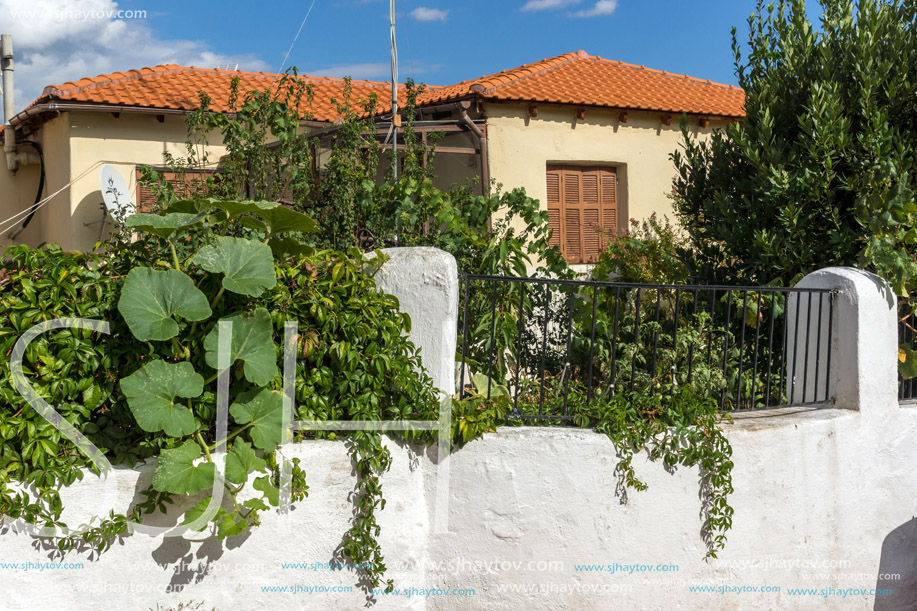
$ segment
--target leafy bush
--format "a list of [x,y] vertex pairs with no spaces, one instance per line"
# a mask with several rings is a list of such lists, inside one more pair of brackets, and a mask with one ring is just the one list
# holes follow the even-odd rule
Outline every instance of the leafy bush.
[[[747,98],[745,120],[715,132],[707,142],[692,138],[684,125],[684,152],[672,155],[678,172],[675,184],[675,205],[696,254],[695,273],[725,283],[790,285],[804,275],[826,266],[855,265],[886,278],[899,298],[902,318],[913,311],[912,295],[917,289],[916,231],[917,215],[917,129],[912,119],[917,109],[917,5],[911,0],[821,0],[823,15],[817,27],[808,21],[803,0],[784,0],[765,6],[761,1],[748,21],[749,31],[745,58],[733,29],[733,47],[738,78]],[[917,373],[910,345],[901,347],[902,371],[909,377]]]
[[647,219],[641,222],[634,219],[630,220],[630,230],[608,237],[608,247],[600,256],[592,272],[592,276],[599,281],[613,279],[624,282],[655,284],[682,284],[688,279],[688,268],[682,260],[685,247],[683,239],[678,233],[678,229],[671,224],[666,216],[661,223],[654,213]]
[[[184,525],[199,530],[212,525],[221,540],[258,525],[260,513],[279,503],[281,425],[283,398],[277,336],[287,320],[299,323],[294,419],[414,420],[438,418],[438,401],[429,378],[421,372],[418,351],[405,337],[411,321],[398,310],[397,300],[376,290],[361,252],[312,251],[295,238],[315,229],[312,219],[274,203],[196,199],[172,203],[163,214],[135,214],[125,222],[140,238],[115,237],[104,256],[62,252],[58,247],[10,249],[5,268],[11,278],[1,295],[5,306],[0,339],[10,346],[34,323],[63,316],[111,320],[112,334],[100,337],[83,330],[61,330],[45,334],[31,344],[25,356],[26,375],[39,380],[35,390],[47,400],[62,404],[57,410],[110,458],[130,463],[158,456],[149,498],[126,515],[113,514],[98,527],[86,527],[61,540],[61,549],[70,549],[92,539],[101,551],[129,530],[128,521],[162,509],[177,495],[190,496],[206,490],[214,480],[216,451],[227,450],[223,486],[228,503],[211,505],[209,495],[185,514]],[[0,390],[11,410],[1,415],[3,485],[0,509],[5,515],[63,528],[58,488],[79,478],[89,461],[20,398],[7,372]],[[349,434],[358,476],[356,515],[341,552],[350,560],[366,567],[370,583],[378,587],[384,570],[375,511],[382,506],[380,476],[391,460],[376,431]],[[222,433],[217,429],[220,322],[232,321],[228,381],[230,429]],[[291,497],[295,502],[306,495],[304,473],[293,459]],[[5,485],[9,480],[36,485],[42,494],[36,500]],[[261,498],[238,499],[250,478]],[[405,435],[416,441],[433,439],[429,433]],[[296,438],[336,434],[297,433]]]

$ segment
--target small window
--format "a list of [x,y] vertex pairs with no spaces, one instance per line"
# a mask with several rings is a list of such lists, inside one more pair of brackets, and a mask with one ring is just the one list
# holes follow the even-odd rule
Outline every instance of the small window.
[[618,232],[617,172],[615,167],[593,167],[548,165],[547,170],[547,202],[549,217],[549,225],[552,230],[551,246],[557,246],[569,263],[595,263],[608,242],[608,238]]

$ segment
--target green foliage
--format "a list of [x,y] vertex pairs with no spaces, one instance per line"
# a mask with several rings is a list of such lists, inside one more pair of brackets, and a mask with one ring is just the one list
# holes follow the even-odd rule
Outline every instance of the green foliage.
[[654,284],[684,284],[689,276],[688,268],[682,260],[685,256],[683,239],[678,235],[677,228],[672,226],[666,217],[661,223],[654,214],[642,222],[632,219],[630,230],[607,238],[608,246],[600,256],[592,272],[593,279],[602,280],[612,279],[623,282]]
[[722,282],[789,284],[820,267],[853,264],[887,278],[902,303],[902,316],[914,309],[909,297],[917,288],[917,230],[913,229],[917,218],[917,129],[912,119],[917,109],[917,5],[911,0],[822,0],[823,15],[818,27],[808,22],[802,0],[782,0],[774,5],[759,4],[748,21],[749,33],[744,59],[733,29],[733,45],[739,82],[746,94],[746,116],[743,123],[734,123],[705,142],[692,138],[684,126],[684,152],[672,155],[678,171],[674,201],[697,255],[695,273]]
[[[106,319],[118,294],[99,269],[100,259],[93,255],[63,251],[55,245],[40,249],[16,246],[7,249],[2,268],[9,278],[0,288],[0,348],[7,359],[19,337],[32,326],[49,319],[71,318]],[[29,406],[15,389],[9,367],[0,368],[0,398],[4,407],[0,410],[0,514],[50,526],[59,525],[62,508],[59,489],[84,477],[79,467],[88,463],[75,446]],[[30,344],[24,356],[23,369],[35,391],[48,402],[71,424],[91,437],[99,448],[110,448],[118,444],[119,431],[110,429],[105,411],[109,398],[115,389],[112,373],[117,365],[92,332],[75,329],[62,329],[43,334]],[[28,491],[18,491],[10,486],[11,481],[34,486],[42,493],[34,499]]]
[[181,437],[192,434],[196,429],[193,412],[182,403],[181,399],[198,398],[203,392],[204,378],[194,371],[193,367],[188,362],[168,363],[162,360],[156,360],[148,363],[132,374],[121,381],[121,387],[139,427],[148,432],[162,431],[173,437]]
[[[298,410],[293,419],[436,419],[439,406],[430,378],[420,372],[419,354],[404,334],[410,319],[397,311],[398,301],[377,291],[367,271],[385,259],[380,255],[372,264],[358,251],[274,255],[268,246],[276,229],[301,246],[301,230],[311,225],[292,210],[276,215],[273,204],[202,199],[173,202],[174,207],[193,211],[193,222],[177,223],[174,231],[160,232],[169,222],[153,221],[150,214],[128,226],[153,228],[134,239],[115,235],[102,258],[48,249],[10,248],[6,269],[11,278],[2,294],[6,307],[2,337],[8,348],[30,326],[48,318],[80,316],[112,321],[112,334],[104,339],[87,332],[66,330],[42,334],[27,349],[24,370],[47,400],[64,402],[57,409],[115,462],[159,457],[148,499],[126,515],[115,514],[60,541],[62,551],[90,542],[101,552],[128,531],[128,522],[165,509],[173,495],[194,495],[214,485],[215,450],[227,449],[224,488],[229,503],[208,518],[218,537],[235,536],[260,523],[259,513],[279,505],[281,464],[276,449],[281,440],[282,400],[276,333],[287,321],[298,321],[300,333],[295,388]],[[0,509],[7,516],[61,527],[58,488],[79,478],[88,461],[19,398],[7,376],[0,389],[13,411],[3,411],[0,429],[3,439]],[[382,507],[380,475],[391,462],[377,432],[353,433],[350,448],[358,473],[355,517],[341,551],[356,563],[367,562],[369,581],[377,588],[384,570],[375,511]],[[230,429],[225,440],[215,437],[219,328],[225,322],[233,323],[229,344]],[[9,481],[33,482],[43,493],[36,500],[5,485]],[[293,461],[293,501],[306,495],[303,470]],[[183,523],[199,527],[208,502],[188,511]],[[249,480],[262,497],[240,502],[237,498]],[[406,438],[433,441],[432,433],[416,432]],[[263,229],[252,229],[248,219],[264,219]],[[335,433],[307,434],[337,438]]]

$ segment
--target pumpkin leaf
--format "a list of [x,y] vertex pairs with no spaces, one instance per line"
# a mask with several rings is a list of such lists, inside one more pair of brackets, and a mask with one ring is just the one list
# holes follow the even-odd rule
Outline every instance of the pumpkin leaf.
[[194,440],[189,440],[174,449],[168,449],[161,452],[153,478],[153,488],[161,492],[167,492],[175,494],[195,494],[214,485],[215,468],[213,463],[207,462],[195,466],[194,461],[202,457],[201,447]]
[[[273,330],[270,315],[266,309],[258,308],[252,313],[241,312],[222,318],[221,321],[232,321],[232,332],[230,364],[241,359],[244,363],[244,374],[247,380],[259,386],[267,385],[278,373],[276,347],[273,341]],[[218,323],[204,339],[205,357],[207,364],[218,370]]]
[[253,484],[253,488],[262,492],[263,494],[262,498],[267,500],[270,504],[270,505],[275,507],[279,506],[279,489],[272,484],[269,479],[269,476],[263,476],[256,479]]
[[240,535],[245,530],[248,524],[246,520],[243,519],[235,514],[226,514],[217,524],[217,530],[218,538],[222,540],[228,537]]
[[249,442],[241,439],[236,440],[226,458],[226,476],[227,480],[234,484],[243,484],[247,482],[249,473],[253,471],[263,472],[266,466],[266,461],[256,455]]
[[247,500],[242,504],[244,507],[258,511],[264,511],[269,509],[269,506],[265,504],[261,498],[253,498]]
[[318,229],[317,224],[311,217],[281,205],[274,207],[259,210],[255,214],[270,226],[271,232],[275,234],[290,232],[315,233]]
[[[181,523],[182,526],[189,526],[202,517],[210,504],[212,497],[208,496],[199,503],[185,512],[183,521]],[[221,517],[222,514],[225,514],[225,508],[219,507],[215,515],[211,517],[211,522]],[[208,522],[195,529],[198,532],[202,531],[208,526],[210,522]]]
[[141,341],[153,340],[158,341],[167,340],[177,335],[180,327],[174,318],[177,316],[189,321],[197,321],[207,319],[212,313],[206,297],[195,285],[190,277],[177,270],[154,270],[145,266],[131,270],[124,282],[118,304],[118,309],[134,336]]
[[196,429],[195,419],[190,409],[178,402],[179,398],[193,398],[202,395],[204,378],[196,373],[190,363],[184,362],[171,364],[161,360],[157,360],[148,363],[132,374],[121,381],[121,388],[126,397],[131,411],[140,427],[147,432],[163,431],[173,437],[181,437],[193,433]]
[[312,233],[318,230],[316,222],[310,217],[276,202],[254,201],[241,202],[219,201],[213,201],[213,206],[227,212],[231,218],[244,214],[251,214],[262,220],[270,229],[271,233],[277,234],[288,232],[295,232]]
[[166,239],[179,230],[196,224],[203,220],[206,215],[187,212],[173,212],[164,215],[145,213],[136,213],[128,217],[125,221],[126,227],[153,234]]
[[312,247],[303,244],[294,238],[287,237],[281,238],[273,238],[267,243],[275,257],[282,257],[296,255],[310,255],[315,251]]
[[267,245],[247,239],[221,236],[216,238],[215,243],[201,248],[194,258],[194,262],[210,272],[224,274],[222,285],[225,289],[235,293],[256,297],[261,295],[265,289],[272,288],[276,283],[273,258],[271,250]]
[[265,389],[258,391],[249,391],[240,395],[237,400],[230,407],[230,413],[238,424],[251,424],[249,434],[255,446],[265,451],[273,451],[281,441],[282,435],[282,422],[283,394],[279,392]]

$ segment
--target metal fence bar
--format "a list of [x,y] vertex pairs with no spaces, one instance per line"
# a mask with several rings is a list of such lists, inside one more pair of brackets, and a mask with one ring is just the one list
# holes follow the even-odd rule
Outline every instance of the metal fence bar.
[[497,293],[497,283],[493,283],[493,298],[491,310],[490,340],[488,347],[488,370],[487,393],[487,398],[491,398],[491,388],[492,384],[495,329],[496,315]]
[[515,377],[514,400],[514,411],[518,412],[518,401],[520,389],[520,377],[522,365],[522,348],[521,344],[523,333],[523,327],[524,297],[526,284],[520,284],[520,294],[519,307],[517,317],[516,366]]
[[469,305],[469,290],[470,280],[466,279],[464,289],[463,327],[462,334],[462,347],[460,373],[460,380],[459,395],[460,397],[464,395],[464,379],[466,360],[467,338],[468,311]]
[[569,381],[572,376],[571,365],[571,351],[573,332],[573,318],[574,310],[573,306],[574,296],[574,286],[570,285],[568,304],[569,313],[568,320],[568,329],[566,351],[566,355],[564,361],[564,368],[562,373],[562,377],[564,385],[563,404],[563,408],[564,416],[567,416]]
[[592,313],[592,318],[590,342],[589,360],[588,367],[587,399],[586,404],[588,408],[592,398],[593,386],[594,353],[595,343],[596,320],[597,310],[597,302],[598,288],[593,288]]
[[768,352],[767,370],[766,383],[765,408],[770,407],[771,393],[771,375],[773,355],[773,347],[774,327],[777,309],[776,304],[777,294],[773,294],[771,297],[771,316],[769,329]]
[[544,322],[542,332],[541,366],[540,383],[539,415],[543,415],[544,398],[545,390],[545,375],[546,353],[547,344],[548,324],[550,316],[550,285],[545,283],[545,301],[543,306],[544,310]]

